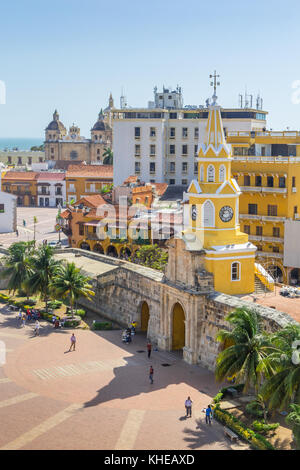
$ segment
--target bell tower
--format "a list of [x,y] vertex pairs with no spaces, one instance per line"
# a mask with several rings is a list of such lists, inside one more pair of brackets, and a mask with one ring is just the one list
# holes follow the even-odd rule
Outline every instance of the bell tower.
[[190,183],[185,197],[188,202],[189,216],[189,225],[183,236],[188,249],[197,251],[205,249],[205,266],[207,271],[213,274],[215,290],[230,294],[245,294],[254,292],[254,264],[256,247],[248,241],[248,235],[240,231],[239,220],[239,198],[241,191],[236,181],[231,177],[231,147],[226,143],[221,116],[221,108],[217,103],[216,88],[220,82],[215,79],[219,76],[215,73],[209,77],[213,79],[214,92],[209,111],[204,140],[198,144],[198,178]]

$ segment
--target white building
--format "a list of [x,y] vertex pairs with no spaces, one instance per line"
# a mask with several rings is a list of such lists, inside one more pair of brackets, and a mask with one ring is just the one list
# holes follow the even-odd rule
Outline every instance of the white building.
[[40,172],[37,178],[37,200],[38,206],[43,207],[57,207],[60,205],[62,208],[65,203],[66,199],[66,189],[65,172],[54,172],[49,171],[45,172]]
[[[15,232],[17,228],[17,196],[1,191],[0,192],[0,233],[6,233]],[[1,187],[1,170],[0,172],[0,189]]]
[[[203,141],[208,114],[208,109],[203,106],[183,106],[182,90],[178,87],[174,92],[164,88],[161,94],[154,88],[154,101],[149,103],[148,108],[137,108],[113,109],[113,141],[114,163],[114,185],[120,185],[130,175],[138,175],[141,181],[172,184],[177,185],[187,185],[197,173],[197,156],[198,140]],[[266,112],[259,109],[236,108],[236,109],[222,109],[222,118],[225,132],[263,130],[266,126]]]

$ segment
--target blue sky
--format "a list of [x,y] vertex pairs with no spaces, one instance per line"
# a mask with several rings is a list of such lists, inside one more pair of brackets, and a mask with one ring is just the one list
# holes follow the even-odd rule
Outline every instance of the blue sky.
[[117,0],[53,0],[49,1],[33,0],[6,0],[0,4],[0,79],[6,83],[6,105],[0,105],[0,137],[42,137],[56,107],[67,128],[74,122],[80,127],[83,135],[87,137],[101,107],[107,106],[109,92],[113,93],[117,107],[123,86],[129,106],[143,106],[152,99],[153,85],[174,87],[178,84],[183,87],[185,104],[202,104],[211,93],[208,76],[215,68],[221,74],[221,86],[218,92],[220,104],[225,107],[237,107],[239,94],[247,90],[255,95],[259,90],[264,100],[264,108],[270,113],[268,123],[272,129],[300,129],[299,111],[300,106],[292,103],[292,82],[300,79],[299,2],[292,0],[211,1],[193,0],[138,0],[121,1]]

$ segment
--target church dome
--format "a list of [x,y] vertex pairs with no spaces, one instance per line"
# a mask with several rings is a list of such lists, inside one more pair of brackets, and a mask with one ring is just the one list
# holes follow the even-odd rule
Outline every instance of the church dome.
[[49,124],[46,129],[46,130],[57,131],[63,131],[65,130],[65,126],[63,124],[59,119],[59,115],[56,109],[53,115],[53,119]]
[[104,121],[104,116],[102,110],[102,108],[99,114],[97,122],[96,122],[91,130],[92,131],[105,131],[110,129],[110,128]]

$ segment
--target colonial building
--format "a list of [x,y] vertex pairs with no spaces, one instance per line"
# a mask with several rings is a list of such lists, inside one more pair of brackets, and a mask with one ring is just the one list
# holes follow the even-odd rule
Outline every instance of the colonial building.
[[16,151],[9,150],[4,151],[0,151],[0,162],[7,166],[12,167],[21,167],[31,169],[33,164],[42,163],[45,161],[45,152],[41,151],[24,151],[14,150]]
[[113,184],[113,169],[111,165],[75,165],[73,166],[69,166],[66,175],[66,193],[67,203],[72,201],[76,202],[84,196],[94,194],[100,193],[102,188]]
[[[0,190],[0,233],[4,233],[15,232],[17,228],[17,196],[10,194]],[[1,171],[0,173],[0,180],[1,178]]]
[[[114,185],[120,185],[130,175],[136,174],[142,181],[156,183],[166,182],[170,185],[179,185],[186,186],[198,173],[198,143],[203,142],[209,109],[205,106],[183,106],[182,90],[179,88],[175,91],[164,89],[162,94],[155,89],[153,102],[146,108],[130,108],[112,109],[110,113],[113,119],[114,139],[113,145],[114,157]],[[266,126],[266,112],[259,109],[224,109],[220,111],[225,132],[234,131],[262,131]]]
[[[59,119],[59,115],[56,109],[53,115],[53,120],[50,122],[45,131],[45,160],[62,160],[81,161],[99,163],[103,163],[103,154],[105,148],[111,148],[112,144],[112,129],[108,123],[110,107],[106,113],[100,112],[97,120],[91,130],[91,134],[90,138],[86,138],[81,135],[79,127],[74,124],[70,127],[68,133],[65,126]],[[113,100],[110,100],[110,104],[113,108]]]
[[37,180],[39,173],[30,171],[16,171],[13,170],[2,173],[2,191],[12,194],[17,196],[17,206],[33,207],[37,205]]
[[61,206],[62,208],[66,201],[66,191],[65,172],[54,172],[48,171],[46,172],[39,172],[37,179],[37,191],[38,205],[41,207],[56,207]]

